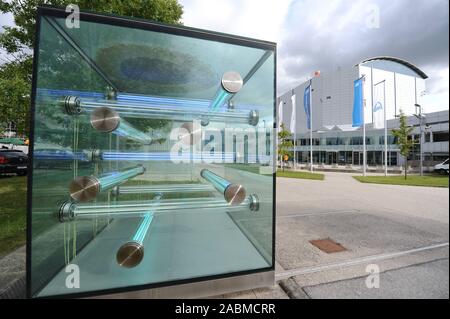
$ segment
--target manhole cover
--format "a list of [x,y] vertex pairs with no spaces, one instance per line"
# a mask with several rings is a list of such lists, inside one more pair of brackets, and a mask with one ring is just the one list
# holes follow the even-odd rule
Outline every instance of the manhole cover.
[[312,240],[311,239],[310,243],[321,250],[327,253],[332,253],[344,251],[348,250],[345,247],[329,238],[326,239]]

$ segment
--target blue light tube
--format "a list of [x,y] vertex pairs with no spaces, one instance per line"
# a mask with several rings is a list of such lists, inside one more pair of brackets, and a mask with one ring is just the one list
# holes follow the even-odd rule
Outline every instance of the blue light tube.
[[120,136],[140,142],[143,144],[150,144],[154,141],[153,140],[150,136],[138,130],[133,127],[127,122],[122,119],[118,127],[112,133]]
[[142,244],[144,240],[150,226],[153,220],[154,216],[152,212],[147,212],[149,213],[146,213],[139,226],[132,239],[132,241]]
[[154,141],[152,138],[143,132],[139,131],[130,124],[121,118],[120,114],[116,111],[109,107],[101,107],[96,109],[91,113],[90,118],[91,126],[98,131],[107,133],[111,133],[133,140],[140,142],[144,144],[150,144]]
[[128,268],[134,267],[141,263],[143,259],[144,255],[144,241],[146,236],[148,232],[153,219],[153,212],[146,212],[136,231],[131,240],[122,245],[117,252],[116,257],[117,262],[120,266]]
[[195,161],[210,160],[224,160],[228,161],[234,159],[234,153],[219,153],[211,155],[209,152],[189,153],[184,153],[180,155],[175,155],[172,159],[171,153],[167,152],[156,152],[152,153],[134,152],[100,152],[100,159],[106,161],[126,160],[127,161],[133,160],[142,161],[159,161],[182,160],[191,160]]
[[97,109],[106,107],[111,109],[118,113],[123,117],[145,118],[164,119],[179,121],[186,121],[201,120],[207,117],[210,121],[221,122],[227,122],[245,124],[254,123],[251,125],[256,125],[255,120],[255,110],[233,111],[222,111],[212,112],[203,106],[201,107],[192,106],[192,107],[179,106],[170,107],[166,105],[146,103],[129,101],[125,101],[93,100],[82,99],[80,103],[81,108],[89,112],[93,112]]
[[200,174],[201,176],[209,182],[223,195],[225,200],[232,205],[238,205],[245,200],[246,192],[245,188],[241,185],[232,183],[229,181],[206,169],[203,169]]
[[227,102],[229,98],[231,98],[233,94],[226,91],[227,90],[221,89],[219,89],[212,101],[210,105],[210,111],[215,112]]
[[225,191],[226,187],[227,187],[232,183],[219,176],[208,170],[205,169],[201,171],[201,176],[211,183],[218,191],[223,192]]
[[98,181],[100,185],[100,191],[103,191],[111,188],[121,183],[134,177],[142,174],[145,172],[145,168],[143,166],[139,166],[122,172],[114,172],[102,177],[97,178]]
[[[172,98],[151,96],[135,95],[124,93],[119,93],[117,96],[117,101],[127,103],[135,102],[145,104],[149,104],[154,106],[167,107],[176,107],[197,108],[207,110],[209,110],[211,104],[211,100],[201,99],[186,99]],[[262,110],[268,107],[264,106],[249,104],[237,104],[234,108],[241,110]],[[227,111],[228,106],[224,102],[221,107],[222,111]]]
[[37,89],[37,95],[40,96],[62,97],[67,96],[77,96],[81,98],[89,98],[102,99],[106,96],[105,95],[104,93],[85,91],[70,90],[66,90],[48,89],[41,88]]
[[208,184],[198,183],[189,183],[185,184],[167,184],[147,185],[125,186],[118,186],[118,194],[126,194],[149,193],[159,193],[163,194],[172,193],[185,193],[206,192],[210,192],[215,190],[212,185]]
[[117,96],[117,102],[141,102],[147,104],[158,106],[163,106],[170,107],[177,106],[190,108],[193,107],[198,107],[207,109],[211,101],[203,99],[179,99],[163,97],[151,96],[135,95],[119,93]]
[[61,207],[59,213],[60,222],[64,222],[74,220],[89,220],[95,218],[131,218],[144,217],[151,211],[154,216],[165,213],[179,214],[186,210],[199,213],[202,212],[212,212],[216,211],[222,213],[224,210],[229,211],[251,210],[252,196],[246,198],[240,203],[236,205],[232,205],[220,198],[194,198],[172,199],[157,201],[121,201],[114,203],[102,203],[84,204],[69,202],[64,203]]
[[96,198],[99,193],[109,189],[136,176],[144,173],[145,171],[144,167],[139,166],[124,171],[118,172],[112,172],[99,177],[91,176],[79,176],[74,179],[71,183],[69,187],[69,192],[72,199],[79,202],[84,202],[92,200]]
[[82,152],[75,152],[63,150],[35,150],[33,153],[33,158],[36,160],[71,160],[88,161],[88,159],[87,154],[86,154]]

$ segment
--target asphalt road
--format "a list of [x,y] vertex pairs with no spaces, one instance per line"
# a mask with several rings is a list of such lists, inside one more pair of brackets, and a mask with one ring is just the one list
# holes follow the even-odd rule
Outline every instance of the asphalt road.
[[[231,295],[221,296],[227,298],[288,298],[286,293],[297,298],[449,298],[449,196],[448,189],[421,187],[367,184],[360,183],[345,173],[326,173],[325,181],[277,178],[277,205],[276,278],[279,285],[265,290],[249,291]],[[329,238],[343,245],[347,250],[342,252],[327,254],[314,246],[308,241]],[[366,285],[370,270],[375,268],[379,272],[378,285],[369,284],[370,288]]]

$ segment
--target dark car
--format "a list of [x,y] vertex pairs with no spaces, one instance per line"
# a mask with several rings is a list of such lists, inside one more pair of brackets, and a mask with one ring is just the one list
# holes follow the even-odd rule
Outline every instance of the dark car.
[[28,166],[28,156],[24,153],[22,151],[16,150],[0,149],[0,174],[10,173],[14,173],[20,176],[26,175]]
[[41,169],[45,168],[54,169],[65,169],[72,170],[74,161],[75,160],[77,161],[79,167],[89,167],[91,163],[85,153],[81,151],[73,152],[69,150],[59,149],[38,149],[34,151],[33,158],[33,165],[35,169]]

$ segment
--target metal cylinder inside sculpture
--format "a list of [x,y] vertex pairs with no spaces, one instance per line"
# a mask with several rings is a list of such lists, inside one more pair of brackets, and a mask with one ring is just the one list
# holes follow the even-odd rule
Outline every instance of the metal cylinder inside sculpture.
[[153,139],[145,133],[138,130],[131,125],[120,117],[119,113],[112,109],[108,107],[101,107],[96,109],[91,113],[90,120],[92,127],[101,132],[111,133],[139,142],[143,144],[151,144],[153,141]]
[[132,239],[121,246],[117,252],[116,257],[117,262],[121,267],[131,268],[137,266],[142,260],[144,256],[144,240],[148,232],[150,226],[153,220],[153,213],[147,212],[144,217],[140,223]]
[[243,186],[239,184],[235,184],[221,177],[209,170],[203,169],[200,175],[213,185],[219,192],[223,193],[225,200],[232,205],[237,205],[243,202],[245,198],[246,194],[246,190]]
[[132,178],[145,172],[143,165],[123,171],[113,172],[106,175],[100,177],[90,176],[80,176],[75,178],[71,183],[69,187],[70,196],[74,200],[80,202],[84,202],[89,201],[95,199],[100,192],[107,190],[124,182]]

